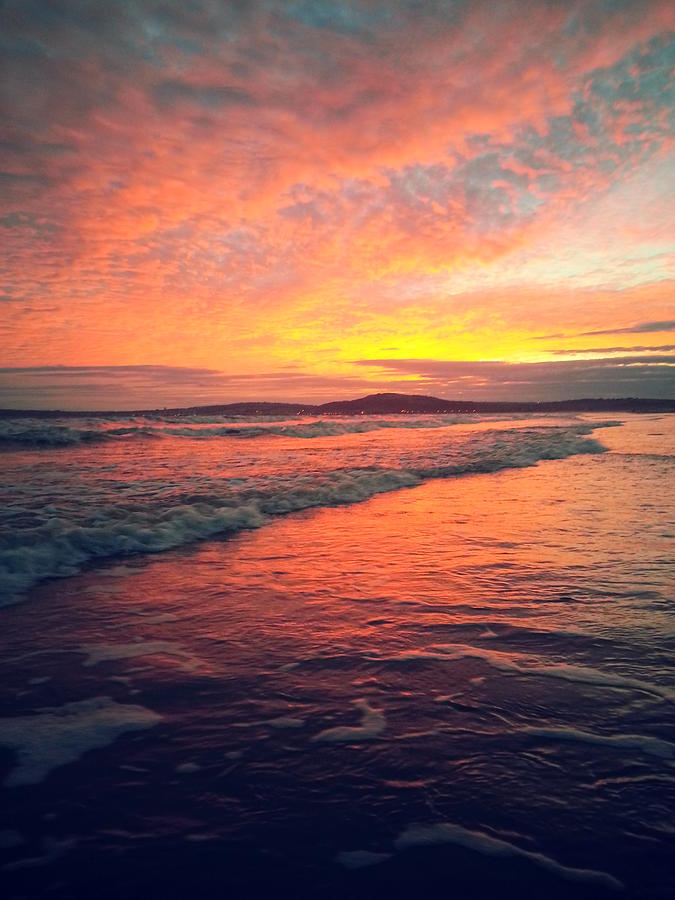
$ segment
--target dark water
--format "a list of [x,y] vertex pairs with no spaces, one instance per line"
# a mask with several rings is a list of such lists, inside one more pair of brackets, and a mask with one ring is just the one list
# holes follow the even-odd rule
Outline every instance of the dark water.
[[2,703],[0,726],[0,881],[9,897],[183,897],[194,891],[223,896],[359,897],[429,895],[465,897],[670,897],[675,803],[674,542],[674,417],[634,417],[590,434],[593,419],[450,424],[435,419],[404,429],[355,423],[332,434],[305,433],[174,435],[144,433],[13,445],[2,455],[6,478],[2,556],[7,604],[0,612]]

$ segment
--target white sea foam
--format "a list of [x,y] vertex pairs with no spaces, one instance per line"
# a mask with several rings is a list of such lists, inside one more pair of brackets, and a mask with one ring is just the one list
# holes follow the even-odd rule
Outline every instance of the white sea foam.
[[354,700],[354,704],[361,713],[361,723],[356,726],[339,726],[327,729],[320,732],[312,738],[312,742],[345,742],[371,740],[383,732],[386,727],[386,719],[382,710],[371,707],[366,699]]
[[538,727],[532,726],[519,729],[519,733],[549,740],[572,742],[579,742],[619,749],[637,750],[649,755],[665,759],[675,759],[675,744],[649,735],[623,734],[605,735],[569,727]]
[[36,714],[17,717],[0,719],[0,744],[16,753],[16,764],[5,779],[4,784],[9,787],[39,783],[54,769],[77,760],[88,751],[110,745],[119,735],[156,726],[162,717],[145,707],[118,703],[107,697],[97,697],[46,709]]
[[264,723],[275,729],[295,729],[303,727],[305,723],[305,719],[288,716],[282,716],[265,720]]
[[175,768],[176,773],[181,774],[193,774],[201,770],[202,767],[198,764],[189,761],[178,765]]
[[237,750],[235,751],[229,751],[224,754],[225,758],[229,760],[236,760],[240,759],[243,755],[243,751]]
[[78,649],[88,656],[82,665],[89,667],[113,660],[121,660],[162,654],[179,659],[184,668],[192,671],[200,665],[201,661],[185,650],[177,643],[166,641],[147,641],[143,642],[81,645]]
[[260,511],[248,505],[236,508],[205,504],[192,504],[160,510],[131,510],[126,512],[113,508],[102,510],[97,524],[64,523],[59,527],[28,529],[20,537],[24,541],[0,550],[0,594],[10,601],[14,594],[44,578],[74,575],[88,560],[105,558],[122,553],[157,552],[216,535],[260,526],[265,520]]
[[395,840],[395,847],[400,850],[424,846],[444,844],[453,844],[489,856],[501,858],[515,857],[525,859],[537,866],[550,872],[565,880],[592,884],[617,891],[624,887],[621,881],[608,873],[591,869],[568,867],[541,853],[523,849],[511,843],[479,831],[474,831],[452,823],[434,823],[436,824],[410,826]]

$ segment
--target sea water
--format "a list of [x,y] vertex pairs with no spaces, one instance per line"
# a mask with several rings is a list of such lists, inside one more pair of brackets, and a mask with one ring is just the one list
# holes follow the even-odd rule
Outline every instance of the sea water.
[[675,416],[623,416],[613,421],[584,417],[374,417],[254,421],[172,417],[9,420],[1,422],[0,608],[0,882],[9,897],[181,897],[198,890],[221,896],[409,896],[413,893],[460,897],[670,896],[675,802],[675,676],[672,665],[675,594]]

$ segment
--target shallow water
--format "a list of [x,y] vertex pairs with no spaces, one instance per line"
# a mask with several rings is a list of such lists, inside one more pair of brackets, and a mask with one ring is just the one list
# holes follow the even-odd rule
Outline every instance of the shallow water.
[[202,889],[228,895],[337,896],[408,896],[414,891],[470,897],[531,897],[670,896],[675,803],[674,542],[674,417],[625,416],[622,425],[590,432],[598,417],[447,424],[436,419],[412,428],[371,427],[362,422],[333,435],[264,434],[247,441],[233,435],[116,437],[58,448],[14,448],[3,455],[13,532],[4,549],[7,606],[0,611],[2,675],[0,877],[14,897],[175,896]]

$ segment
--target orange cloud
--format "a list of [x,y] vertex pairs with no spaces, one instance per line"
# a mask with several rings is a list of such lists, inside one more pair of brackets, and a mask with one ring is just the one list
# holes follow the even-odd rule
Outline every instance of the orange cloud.
[[3,342],[7,364],[144,364],[230,366],[240,374],[303,360],[321,376],[394,345],[442,358],[448,348],[459,358],[521,358],[531,352],[530,336],[636,320],[636,314],[666,318],[666,286],[675,274],[665,246],[672,210],[647,199],[659,193],[660,165],[672,159],[673,135],[663,90],[672,69],[672,9],[667,3],[601,4],[429,4],[424,12],[393,2],[383,16],[370,3],[355,4],[351,19],[323,21],[315,4],[194,10],[161,10],[141,1],[99,10],[87,20],[56,12],[49,25],[28,10],[0,17],[9,45],[31,50],[5,54],[0,101],[5,111],[0,146]]

